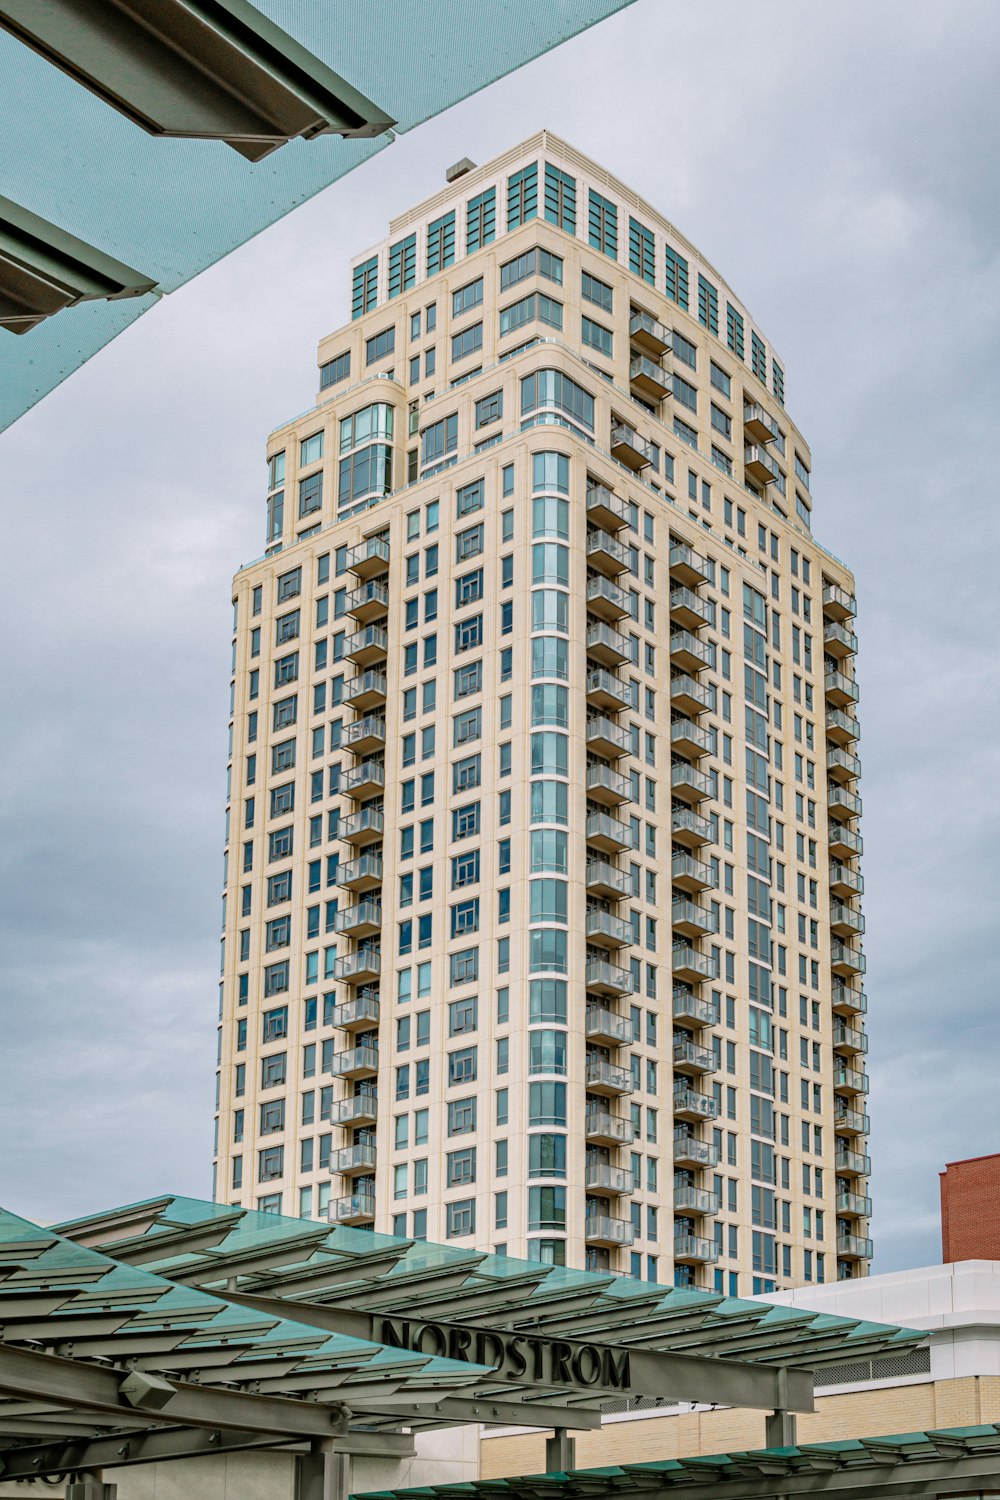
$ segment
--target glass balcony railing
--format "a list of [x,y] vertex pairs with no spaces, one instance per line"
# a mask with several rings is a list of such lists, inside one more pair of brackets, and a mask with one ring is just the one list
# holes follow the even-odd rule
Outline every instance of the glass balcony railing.
[[628,873],[607,861],[592,860],[587,863],[585,873],[585,883],[588,891],[619,898],[627,897],[631,892],[631,883]]
[[704,1047],[681,1036],[674,1036],[672,1047],[673,1070],[701,1074],[714,1072],[718,1066],[713,1049],[709,1047]]
[[744,453],[744,468],[747,476],[764,485],[777,481],[781,476],[781,468],[768,449],[760,444],[746,446]]
[[353,983],[363,979],[375,978],[380,974],[381,962],[380,950],[376,947],[364,947],[353,953],[339,957],[335,961],[335,977],[342,982]]
[[695,936],[711,933],[714,929],[713,919],[710,911],[689,898],[675,896],[671,905],[671,923],[675,931]]
[[713,784],[710,776],[686,762],[676,761],[671,766],[671,776],[670,781],[672,793],[685,800],[695,802],[710,798],[713,794]]
[[853,618],[856,614],[856,602],[854,596],[838,585],[832,584],[824,584],[822,599],[824,614],[829,618],[840,620]]
[[713,738],[711,732],[690,719],[683,717],[671,721],[671,745],[675,748],[697,755],[712,754]]
[[673,854],[671,864],[671,879],[673,886],[688,890],[699,891],[713,887],[714,883],[710,865],[685,852]]
[[713,696],[708,686],[701,684],[686,673],[670,678],[670,695],[672,704],[679,708],[695,712],[707,711],[713,707]]
[[628,549],[608,532],[598,529],[588,533],[586,550],[588,561],[602,571],[616,575],[627,569],[629,562]]
[[755,443],[766,444],[777,438],[779,434],[778,424],[775,420],[759,402],[744,403],[743,419],[745,436],[751,438]]
[[584,1236],[588,1242],[613,1246],[627,1246],[633,1244],[635,1232],[631,1222],[603,1214],[586,1212],[584,1224]]
[[345,1099],[335,1102],[332,1108],[331,1123],[346,1128],[357,1128],[376,1122],[378,1110],[377,1095],[372,1091],[366,1089]]
[[715,1167],[719,1161],[719,1148],[709,1141],[704,1141],[690,1135],[675,1132],[673,1144],[673,1157],[675,1164],[702,1167]]
[[346,638],[344,642],[344,655],[350,660],[361,665],[366,665],[370,662],[385,658],[388,654],[389,644],[388,633],[383,627],[371,623]]
[[837,1236],[837,1256],[867,1260],[873,1257],[873,1242],[871,1238],[849,1234]]
[[342,773],[342,785],[346,794],[354,796],[365,795],[384,788],[385,784],[385,767],[380,761],[366,760]]
[[588,655],[609,665],[620,665],[628,661],[630,657],[629,643],[624,635],[605,622],[594,622],[587,625],[586,646]]
[[668,565],[671,578],[695,588],[708,581],[711,571],[709,562],[685,543],[671,542]]
[[719,1212],[719,1197],[716,1192],[692,1185],[676,1185],[674,1189],[673,1206],[675,1212],[690,1215],[698,1215],[713,1216]]
[[362,843],[371,842],[382,838],[385,826],[384,812],[382,808],[365,807],[347,816],[341,821],[340,830],[341,837],[347,842]]
[[715,1099],[685,1085],[675,1086],[672,1097],[673,1112],[676,1117],[700,1120],[714,1120],[718,1118],[719,1106]]
[[607,755],[615,757],[628,753],[630,746],[630,737],[627,729],[605,716],[597,715],[587,720],[585,736],[587,745]]
[[589,797],[597,800],[619,804],[631,800],[631,782],[629,777],[603,762],[590,761],[586,767],[586,789]]
[[842,657],[855,654],[858,648],[857,637],[853,632],[837,621],[828,621],[824,627],[823,639],[825,651],[830,655]]
[[627,707],[629,703],[629,692],[627,684],[605,668],[594,668],[587,673],[586,684],[586,694],[589,701],[596,706],[610,709],[617,712]]
[[703,641],[687,630],[680,629],[672,631],[669,640],[670,653],[672,661],[691,670],[696,671],[713,666],[714,653],[709,643]]
[[631,922],[610,912],[601,910],[590,910],[586,913],[585,924],[585,934],[588,942],[601,943],[608,946],[620,947],[630,945],[634,939]]
[[331,1200],[327,1212],[328,1220],[333,1223],[354,1224],[375,1218],[375,1193],[373,1189],[348,1195]]
[[389,590],[387,584],[380,580],[372,579],[348,593],[345,600],[345,611],[355,619],[366,621],[376,618],[387,613],[389,605]]
[[588,1140],[611,1145],[631,1145],[635,1138],[635,1130],[630,1120],[615,1115],[610,1111],[588,1103],[585,1112],[585,1134]]
[[659,401],[672,392],[673,383],[671,373],[662,365],[647,356],[637,355],[630,360],[629,373],[630,383],[634,386],[646,397]]
[[331,1017],[333,1025],[346,1030],[359,1030],[377,1028],[380,1017],[380,1000],[372,996],[361,994],[352,999],[335,1006]]
[[715,961],[710,955],[701,953],[687,945],[677,945],[672,949],[671,960],[672,973],[677,977],[688,978],[697,981],[714,979],[716,975]]
[[717,1005],[713,1000],[700,997],[693,992],[677,986],[672,993],[672,1014],[674,1020],[687,1022],[700,1026],[712,1026],[718,1024],[719,1017]]
[[381,900],[370,899],[336,911],[334,919],[334,931],[341,935],[354,936],[377,930],[381,927],[382,915]]
[[713,842],[714,836],[712,821],[689,808],[674,808],[671,813],[671,830],[672,838],[681,843],[697,845]]
[[587,1056],[585,1068],[585,1081],[587,1089],[594,1092],[605,1092],[616,1095],[624,1095],[633,1092],[633,1088],[630,1070],[591,1054]]
[[847,1176],[869,1176],[871,1171],[871,1159],[867,1154],[846,1149],[838,1149],[835,1155],[835,1170],[838,1175]]
[[331,1172],[346,1175],[360,1172],[375,1171],[377,1155],[375,1142],[361,1142],[334,1151],[331,1156],[330,1168]]
[[849,744],[857,741],[860,736],[860,727],[856,718],[840,709],[832,709],[827,712],[825,722],[827,737],[835,743],[844,744]]
[[630,614],[630,608],[627,592],[604,576],[592,576],[587,579],[586,596],[588,608],[595,613],[607,616],[612,619],[621,619]]
[[633,308],[630,314],[629,335],[631,342],[657,356],[667,353],[671,346],[671,330],[651,314],[643,310]]
[[631,975],[629,970],[603,959],[588,958],[585,970],[585,980],[587,988],[618,995],[630,994],[632,990]]
[[362,709],[386,702],[388,686],[386,675],[379,671],[369,669],[362,672],[344,687],[344,701],[347,706],[356,709]]
[[857,703],[859,697],[859,689],[854,679],[839,671],[827,671],[824,678],[824,691],[828,702],[838,706]]
[[384,745],[386,740],[386,729],[385,720],[378,716],[368,715],[347,727],[343,730],[343,741],[346,747],[361,752]]
[[605,485],[589,482],[586,491],[586,511],[591,517],[602,525],[609,525],[613,527],[622,527],[630,524],[630,512],[626,502]]
[[371,538],[349,549],[346,559],[346,568],[358,577],[365,578],[387,571],[390,559],[389,542],[381,538]]
[[635,1187],[634,1173],[629,1169],[606,1162],[588,1161],[585,1165],[585,1190],[607,1194],[631,1194]]
[[366,1044],[335,1054],[331,1060],[329,1071],[332,1076],[349,1078],[377,1074],[378,1070],[378,1047]]
[[670,596],[670,608],[671,622],[697,629],[703,625],[710,625],[714,623],[714,610],[711,600],[702,598],[686,586],[671,589]]
[[585,833],[586,841],[596,847],[617,851],[630,847],[631,839],[629,828],[625,823],[605,812],[591,812],[586,816]]
[[691,1234],[675,1234],[673,1245],[673,1253],[675,1261],[687,1261],[703,1263],[713,1263],[719,1258],[719,1250],[714,1240]]
[[650,465],[653,456],[652,445],[638,434],[635,429],[625,423],[612,424],[610,439],[610,451],[612,456],[636,472]]
[[588,1040],[601,1042],[611,1046],[621,1046],[630,1044],[633,1036],[632,1025],[630,1017],[620,1015],[602,1006],[588,1005],[586,1009],[585,1026],[585,1035]]
[[339,886],[361,889],[382,884],[383,874],[383,863],[381,855],[368,852],[353,860],[339,864],[337,877]]

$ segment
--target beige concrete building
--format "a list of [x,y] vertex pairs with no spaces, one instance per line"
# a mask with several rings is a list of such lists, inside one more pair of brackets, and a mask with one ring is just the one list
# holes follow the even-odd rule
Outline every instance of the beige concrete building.
[[545,132],[479,169],[464,162],[439,194],[393,221],[388,239],[353,263],[351,322],[320,341],[317,405],[274,430],[268,442],[267,552],[235,577],[231,743],[219,1052],[216,1198],[282,1212],[740,1295],[863,1275],[870,1255],[861,895],[853,580],[811,534],[810,450],[785,408],[785,371],[745,306],[676,228],[601,167]]

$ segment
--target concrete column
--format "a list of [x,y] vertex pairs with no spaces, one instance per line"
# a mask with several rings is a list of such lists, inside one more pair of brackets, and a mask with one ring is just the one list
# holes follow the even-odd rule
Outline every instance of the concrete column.
[[575,1440],[566,1428],[556,1428],[546,1440],[545,1453],[545,1469],[547,1473],[569,1471],[575,1467]]
[[337,1452],[328,1447],[321,1450],[295,1456],[295,1500],[348,1500],[351,1488],[350,1455]]

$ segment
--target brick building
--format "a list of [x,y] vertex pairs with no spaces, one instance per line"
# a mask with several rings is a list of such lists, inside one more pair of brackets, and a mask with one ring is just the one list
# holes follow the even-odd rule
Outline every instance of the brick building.
[[940,1175],[942,1239],[942,1260],[946,1263],[975,1259],[1000,1260],[1000,1153],[948,1163]]

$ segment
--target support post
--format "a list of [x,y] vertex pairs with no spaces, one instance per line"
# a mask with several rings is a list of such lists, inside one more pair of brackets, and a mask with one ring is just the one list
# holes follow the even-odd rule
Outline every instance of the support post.
[[575,1466],[575,1439],[567,1428],[559,1427],[553,1429],[551,1436],[547,1437],[545,1447],[545,1472],[550,1473],[571,1471]]
[[103,1482],[102,1471],[98,1470],[88,1474],[78,1474],[68,1482],[65,1492],[66,1500],[116,1500],[118,1486]]
[[334,1451],[332,1442],[325,1442],[310,1453],[297,1455],[295,1462],[295,1500],[348,1500],[351,1485],[350,1454]]
[[777,1382],[778,1388],[778,1405],[765,1419],[765,1444],[767,1448],[791,1447],[796,1445],[796,1417],[787,1407],[788,1382],[788,1368],[781,1367],[778,1372]]

